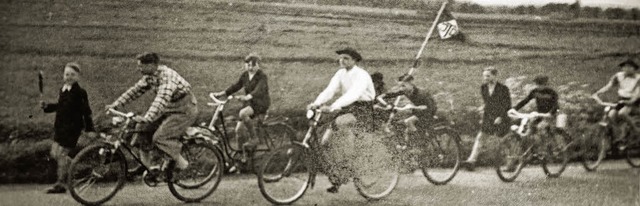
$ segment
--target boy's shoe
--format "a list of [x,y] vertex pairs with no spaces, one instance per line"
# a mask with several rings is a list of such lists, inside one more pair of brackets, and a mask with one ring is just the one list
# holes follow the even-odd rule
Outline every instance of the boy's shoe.
[[52,187],[47,189],[46,192],[48,194],[58,194],[65,193],[67,189],[62,186],[57,184]]

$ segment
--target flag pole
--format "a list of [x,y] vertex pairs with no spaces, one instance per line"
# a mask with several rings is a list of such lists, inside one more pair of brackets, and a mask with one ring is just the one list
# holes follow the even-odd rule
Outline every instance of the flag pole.
[[[438,12],[436,17],[433,22],[417,54],[413,63],[413,64],[408,73],[409,75],[413,75],[414,72],[418,64],[423,52],[427,45],[428,41],[437,25],[437,23],[439,20],[446,6],[447,2],[445,1],[442,5]],[[392,110],[392,111],[385,127],[385,131],[389,131],[388,125],[389,126],[392,120],[395,115],[395,110]],[[397,107],[401,98],[401,96],[397,96],[392,106],[393,107]],[[379,101],[386,104],[384,100],[379,95],[378,100]]]
[[428,41],[436,27],[439,20],[446,6],[447,2],[445,1],[438,12],[436,17],[433,22],[421,46],[421,47],[416,56],[412,67],[411,68],[408,75],[412,75],[415,69],[418,65],[419,60],[428,42]]

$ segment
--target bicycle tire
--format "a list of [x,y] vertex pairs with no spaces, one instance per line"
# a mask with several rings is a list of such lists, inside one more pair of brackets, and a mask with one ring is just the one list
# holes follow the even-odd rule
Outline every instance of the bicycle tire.
[[[495,167],[497,175],[501,181],[506,182],[513,182],[519,175],[526,164],[525,158],[523,155],[524,149],[523,144],[519,136],[513,133],[509,133],[501,139],[499,145],[498,149],[496,153],[496,162]],[[515,161],[512,166],[508,161]],[[513,171],[507,171],[513,167],[515,167]],[[503,168],[504,165],[507,168]]]
[[[84,205],[99,205],[105,203],[115,196],[119,190],[123,187],[126,180],[127,164],[124,155],[120,149],[116,150],[111,144],[99,143],[88,146],[81,150],[72,161],[69,169],[67,186],[71,195],[75,200]],[[103,185],[106,183],[113,182],[111,178],[116,178],[114,187],[111,191],[105,192],[96,192],[96,193],[105,196],[95,199],[90,199],[84,195],[84,189],[96,183]],[[82,173],[86,174],[90,173],[90,177],[82,178],[76,181],[76,177],[80,176]],[[84,161],[84,160],[102,162],[95,165],[85,165],[89,163]],[[78,184],[85,182],[88,185],[83,188]],[[115,174],[110,171],[111,167],[113,167]],[[100,181],[93,179],[98,178],[105,179]],[[115,165],[103,166],[106,164],[113,164]]]
[[[607,148],[606,127],[598,125],[594,128],[595,132],[594,133],[592,129],[589,134],[583,135],[583,141],[581,147],[581,152],[582,156],[581,161],[583,168],[588,172],[595,171],[606,156]],[[595,151],[596,153],[592,153]]]
[[[453,131],[447,128],[433,133],[437,136],[431,137],[426,137],[431,143],[431,145],[435,151],[423,151],[423,153],[429,153],[438,154],[434,157],[427,157],[422,159],[432,160],[436,160],[438,164],[436,167],[443,168],[447,174],[443,177],[436,177],[437,171],[430,170],[430,165],[421,164],[421,168],[426,179],[430,182],[435,185],[444,185],[451,181],[455,176],[459,170],[461,161],[462,152],[459,140],[459,136]],[[444,158],[442,153],[449,153],[447,152],[442,149],[444,143],[448,146],[452,146],[453,151],[448,154],[454,155],[450,158]],[[441,136],[445,134],[450,138],[444,141],[439,141]]]
[[[556,178],[560,176],[565,170],[569,160],[568,152],[567,147],[567,141],[569,137],[567,133],[560,130],[556,130],[552,132],[552,137],[555,142],[551,144],[548,148],[548,154],[551,154],[547,157],[549,158],[545,158],[541,165],[544,172],[547,177],[552,178]],[[551,167],[555,162],[559,163],[559,168],[553,170]]]
[[[206,142],[197,143],[195,142],[189,142],[183,145],[183,155],[189,162],[189,166],[178,175],[178,178],[174,178],[175,174],[175,170],[171,166],[166,170],[167,176],[170,180],[168,183],[168,187],[171,193],[178,199],[184,202],[198,202],[210,196],[217,188],[222,178],[224,166],[224,161],[221,152],[214,146]],[[187,183],[187,177],[194,178],[199,177],[203,175],[207,175],[201,180],[199,180],[194,183]],[[203,153],[207,153],[203,156],[197,155],[202,158],[195,159],[196,152]],[[202,192],[194,195],[187,195],[186,193],[191,191]],[[193,170],[202,169],[202,172]],[[201,188],[204,186],[208,186],[205,188]]]
[[[266,156],[265,161],[263,161],[257,173],[258,177],[258,186],[263,197],[273,204],[278,205],[287,205],[293,203],[301,198],[312,184],[315,177],[315,171],[309,166],[311,159],[307,154],[307,149],[297,144],[287,145],[273,150]],[[294,189],[291,195],[287,194],[282,197],[276,196],[277,191],[271,191],[271,188],[278,189],[287,189],[288,183],[290,182],[301,182],[302,184]],[[306,179],[302,179],[302,181],[294,181],[299,176]],[[270,187],[277,183],[281,183],[285,186],[280,185],[272,187]],[[294,176],[291,180],[288,178]]]

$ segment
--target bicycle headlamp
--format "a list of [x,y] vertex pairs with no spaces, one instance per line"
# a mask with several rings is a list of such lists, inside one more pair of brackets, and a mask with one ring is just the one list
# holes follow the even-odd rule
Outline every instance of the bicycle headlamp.
[[122,123],[123,121],[124,123],[124,119],[123,117],[115,116],[112,119],[112,125],[116,126]]
[[306,116],[308,119],[312,119],[315,115],[315,112],[312,110],[307,110]]

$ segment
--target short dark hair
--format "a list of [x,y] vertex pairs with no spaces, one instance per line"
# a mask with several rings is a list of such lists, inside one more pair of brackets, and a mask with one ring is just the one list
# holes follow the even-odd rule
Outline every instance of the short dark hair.
[[66,64],[65,67],[65,68],[68,67],[74,70],[75,72],[80,73],[80,67],[78,63],[74,62],[70,62]]
[[156,53],[152,52],[145,52],[136,56],[136,59],[140,61],[141,64],[158,64],[160,59],[159,60],[159,56]]
[[249,63],[254,66],[258,64],[261,60],[261,58],[258,54],[254,53],[252,53],[250,54],[244,58],[244,62],[247,63]]
[[407,73],[404,74],[398,78],[398,81],[405,82],[409,82],[413,81],[414,77],[411,75]]
[[539,85],[547,85],[549,80],[549,77],[545,75],[539,75],[534,78],[533,82]]
[[619,64],[619,67],[623,67],[627,65],[628,65],[634,68],[634,70],[638,70],[639,69],[639,65],[636,63],[631,59],[627,59],[627,60]]
[[359,62],[363,59],[361,55],[355,49],[348,47],[347,48],[340,50],[336,51],[336,52],[338,55],[343,54],[349,55],[352,58],[357,62]]
[[484,72],[488,71],[491,74],[495,76],[498,74],[498,70],[493,67],[486,67],[488,68],[484,68],[483,71]]

